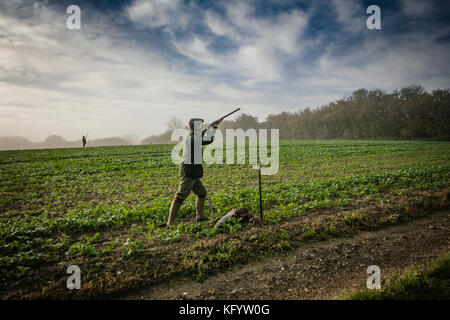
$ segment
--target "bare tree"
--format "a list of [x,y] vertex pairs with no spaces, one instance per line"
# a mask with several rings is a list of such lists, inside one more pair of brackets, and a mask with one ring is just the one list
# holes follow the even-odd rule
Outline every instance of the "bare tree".
[[167,123],[169,130],[179,129],[177,128],[183,128],[185,126],[183,121],[180,119],[174,116],[169,120],[169,122]]

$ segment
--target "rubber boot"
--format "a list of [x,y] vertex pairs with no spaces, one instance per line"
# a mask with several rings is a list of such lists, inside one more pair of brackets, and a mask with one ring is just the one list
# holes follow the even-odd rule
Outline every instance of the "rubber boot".
[[167,223],[167,228],[174,224],[176,216],[178,211],[181,206],[181,202],[173,200],[170,208],[169,215]]
[[196,221],[198,222],[207,220],[208,218],[207,216],[203,214],[203,210],[206,197],[201,197],[197,196],[196,199]]

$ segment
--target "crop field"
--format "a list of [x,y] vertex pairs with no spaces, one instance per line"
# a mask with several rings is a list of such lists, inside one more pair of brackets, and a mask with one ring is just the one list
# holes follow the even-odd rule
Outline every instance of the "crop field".
[[[264,217],[262,224],[241,222],[233,217],[218,229],[213,227],[219,218],[232,209],[246,207],[253,212],[258,213],[258,173],[248,164],[222,165],[204,165],[206,175],[202,179],[208,192],[205,211],[210,220],[195,224],[195,196],[191,194],[180,210],[176,226],[165,229],[169,207],[178,186],[178,166],[171,162],[172,145],[156,145],[13,151],[0,152],[0,296],[4,299],[120,297],[135,290],[168,280],[186,276],[198,281],[236,264],[252,261],[258,257],[288,250],[304,243],[351,235],[363,230],[379,229],[450,208],[448,198],[450,183],[450,143],[439,142],[383,141],[282,141],[280,145],[280,165],[277,175],[262,177]],[[66,285],[68,265],[79,265],[82,276],[81,290],[68,290]]]

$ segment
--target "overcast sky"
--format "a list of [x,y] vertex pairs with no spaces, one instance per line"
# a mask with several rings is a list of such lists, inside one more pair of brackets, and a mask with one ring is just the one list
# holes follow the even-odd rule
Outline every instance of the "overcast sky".
[[[269,114],[296,110],[306,107],[317,107],[350,94],[358,88],[393,90],[412,84],[422,84],[427,89],[450,88],[450,1],[363,1],[349,0],[317,1],[201,1],[164,0],[102,1],[46,1],[2,0],[0,4],[0,136],[23,136],[35,141],[41,141],[51,134],[58,134],[70,140],[78,139],[87,132],[92,139],[136,133],[140,138],[162,132],[172,115],[187,120],[192,117],[202,117],[208,122],[238,107],[262,120]],[[81,8],[81,30],[70,30],[66,28],[67,6],[75,4]],[[381,30],[370,30],[366,27],[367,7],[376,3],[381,9]]]

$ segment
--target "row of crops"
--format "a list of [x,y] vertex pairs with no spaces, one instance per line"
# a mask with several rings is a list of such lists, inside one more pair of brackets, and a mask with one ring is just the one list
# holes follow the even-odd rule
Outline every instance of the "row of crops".
[[[220,231],[211,227],[216,220],[231,209],[245,207],[257,212],[257,174],[249,164],[221,165],[206,165],[203,181],[208,191],[207,212],[212,219],[201,224],[181,224],[169,230],[164,229],[168,209],[178,183],[178,168],[171,160],[172,145],[139,146],[13,151],[0,152],[0,277],[5,281],[32,273],[36,269],[52,263],[71,262],[81,256],[131,255],[144,247],[161,240],[172,241],[185,235],[208,237],[221,233],[234,233],[242,227],[232,219]],[[274,224],[293,216],[306,214],[317,209],[348,205],[357,199],[370,199],[381,201],[386,192],[400,194],[407,191],[447,188],[450,180],[450,144],[437,142],[345,141],[285,141],[280,144],[280,166],[277,175],[263,177],[263,205],[265,209],[265,223]],[[180,218],[193,215],[195,199],[191,194],[180,211]],[[97,245],[100,238],[103,245]]]

